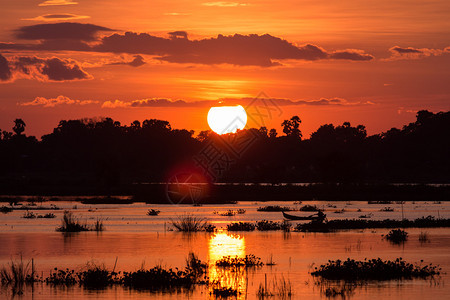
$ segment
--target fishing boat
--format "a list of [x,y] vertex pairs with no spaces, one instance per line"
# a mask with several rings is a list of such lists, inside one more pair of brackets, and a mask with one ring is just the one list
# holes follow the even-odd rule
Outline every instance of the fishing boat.
[[320,218],[316,215],[304,216],[298,216],[289,214],[282,211],[284,218],[291,220],[316,220]]

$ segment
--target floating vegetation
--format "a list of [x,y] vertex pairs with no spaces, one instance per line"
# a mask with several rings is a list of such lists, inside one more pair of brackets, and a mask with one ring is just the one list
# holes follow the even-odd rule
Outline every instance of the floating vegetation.
[[101,219],[97,219],[93,226],[90,226],[86,224],[81,224],[77,218],[69,211],[64,211],[64,213],[61,226],[56,228],[56,231],[63,232],[71,232],[92,231],[103,231],[104,229],[103,222]]
[[223,212],[215,211],[212,213],[215,214],[222,216],[235,216],[237,213],[238,212],[230,209],[228,210]]
[[305,205],[298,210],[302,211],[319,211],[320,209],[315,205]]
[[206,231],[210,232],[215,230],[215,226],[211,225],[205,218],[197,217],[191,214],[186,214],[178,217],[177,220],[170,220],[173,227],[177,230],[183,232],[191,232]]
[[365,280],[385,280],[402,279],[425,278],[440,274],[440,268],[431,264],[423,266],[405,262],[401,257],[393,261],[387,260],[385,261],[379,258],[370,260],[358,261],[349,258],[344,261],[339,260],[333,261],[329,260],[327,264],[316,267],[314,272],[311,273],[312,276],[319,276],[325,279],[334,280],[344,280],[348,281]]
[[213,287],[212,293],[210,293],[216,297],[226,298],[231,297],[235,297],[238,295],[238,291],[237,290],[230,287]]
[[246,210],[244,209],[239,209],[235,212],[237,212],[237,214],[245,214],[246,212]]
[[235,223],[227,224],[227,230],[230,231],[254,231],[256,227],[253,223],[247,222],[233,222]]
[[361,219],[365,219],[370,218],[374,215],[371,213],[363,215],[361,215],[358,217]]
[[47,213],[43,215],[37,215],[37,218],[55,218],[56,216],[55,214],[51,213]]
[[408,233],[405,231],[401,229],[392,229],[385,237],[385,239],[389,240],[390,242],[398,244],[406,241],[407,239]]
[[1,206],[0,208],[0,212],[5,214],[13,211],[13,208],[5,206]]
[[379,201],[368,201],[368,204],[392,204],[392,201],[386,201],[383,200]]
[[429,243],[430,241],[430,240],[429,236],[427,232],[421,232],[419,235],[419,242],[422,243]]
[[273,212],[290,211],[294,211],[295,209],[288,207],[281,206],[277,205],[273,206],[266,206],[257,208],[257,211],[269,212]]
[[345,211],[344,207],[343,209],[334,211],[335,214],[341,214],[345,212]]
[[265,231],[280,230],[281,228],[281,223],[272,221],[262,220],[263,221],[258,221],[256,222],[256,226],[257,230],[261,231]]
[[230,267],[234,266],[239,267],[243,266],[244,267],[249,267],[262,266],[263,264],[260,258],[252,254],[249,254],[244,257],[240,257],[236,256],[235,257],[229,256],[225,256],[221,258],[222,259],[216,261],[216,266],[223,267]]
[[385,212],[393,212],[394,210],[394,208],[389,207],[385,207],[381,209],[380,210],[380,211]]
[[432,216],[428,216],[412,220],[402,219],[404,220],[394,220],[390,219],[380,220],[348,219],[334,220],[330,220],[321,224],[319,224],[312,222],[304,224],[298,224],[295,229],[299,231],[305,231],[328,232],[332,230],[349,229],[362,229],[385,228],[412,228],[410,227],[423,228],[450,227],[450,219],[436,219]]
[[160,211],[161,210],[152,209],[150,209],[147,211],[147,215],[150,216],[155,216],[159,215]]
[[28,212],[25,212],[23,216],[22,217],[22,218],[31,219],[38,217],[36,216],[37,215],[32,212],[26,211]]
[[57,268],[44,280],[47,284],[68,286],[78,284],[85,287],[93,289],[100,289],[110,285],[122,285],[131,288],[151,290],[165,290],[177,287],[189,287],[195,284],[202,284],[206,283],[206,264],[200,261],[194,253],[189,253],[184,270],[175,269],[165,269],[159,265],[146,270],[143,268],[133,272],[115,272],[115,265],[113,270],[108,270],[104,265],[100,265],[93,263],[87,263],[85,268],[78,272],[68,269],[62,270]]

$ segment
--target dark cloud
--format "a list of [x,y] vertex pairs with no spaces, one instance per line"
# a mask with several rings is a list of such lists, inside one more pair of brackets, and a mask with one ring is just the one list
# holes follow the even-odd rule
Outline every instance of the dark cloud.
[[11,70],[9,66],[8,60],[3,56],[0,53],[0,81],[5,81],[10,80],[12,75]]
[[42,21],[64,21],[82,19],[90,18],[89,16],[81,15],[69,14],[65,13],[67,14],[62,13],[64,14],[46,14],[32,18],[25,18],[22,20]]
[[[111,31],[111,29],[90,24],[64,23],[35,25],[20,28],[17,35],[19,38],[40,40],[39,44],[23,45],[0,44],[0,49],[10,49],[45,50],[57,51],[62,50],[103,52],[152,55],[155,59],[173,63],[216,64],[228,64],[242,66],[253,66],[268,67],[280,65],[282,60],[306,60],[310,61],[328,59],[363,61],[372,60],[373,56],[361,50],[352,49],[333,51],[329,52],[319,46],[311,44],[297,45],[280,38],[268,34],[260,35],[254,34],[246,35],[236,34],[227,36],[221,35],[215,37],[196,40],[189,40],[186,31],[177,31],[169,32],[169,38],[160,37],[144,33],[127,32],[123,33],[117,33],[97,39],[95,44],[91,45],[86,42],[95,40],[97,33],[101,31]],[[144,61],[136,60],[136,65]]]
[[65,22],[65,23],[44,24],[40,24],[28,26],[20,27],[16,32],[16,37],[20,39],[37,40],[49,40],[70,39],[82,41],[92,41],[96,39],[96,35],[100,32],[105,31],[113,31],[112,29],[104,27],[91,24],[86,24]]
[[393,60],[402,60],[421,59],[432,56],[440,56],[448,53],[448,47],[443,49],[423,48],[405,47],[395,46],[388,49],[391,53],[391,57],[384,59],[388,61]]
[[[15,79],[19,78],[34,79],[41,81],[62,81],[81,80],[90,79],[93,77],[83,70],[77,61],[68,59],[62,59],[54,57],[52,58],[41,58],[33,56],[23,56],[10,58],[9,62],[2,56],[0,59],[0,66],[2,59],[9,65],[9,76],[5,79]],[[1,66],[0,69],[4,70]],[[0,73],[4,73],[1,70]]]
[[187,39],[188,35],[186,31],[173,31],[168,33],[171,39],[179,38],[183,38]]
[[348,50],[336,51],[330,54],[330,58],[333,59],[342,59],[346,60],[363,61],[368,61],[373,59],[375,58],[371,55],[363,52],[364,51],[359,50],[355,50],[351,49],[352,50]]
[[[183,100],[178,100],[174,101],[164,98],[152,98],[146,99],[128,101],[117,100],[113,101],[104,101],[101,108],[127,108],[150,107],[176,107],[180,108],[187,107],[200,107],[223,106],[229,106],[240,105],[247,107],[250,105],[256,105],[253,98],[228,98],[217,100],[208,100],[187,102]],[[313,106],[336,105],[342,106],[345,105],[363,105],[374,104],[371,102],[350,102],[344,99],[338,98],[323,98],[316,100],[294,100],[279,98],[270,98],[264,99],[267,102],[277,106],[300,106],[304,105]]]
[[121,62],[117,62],[109,63],[109,65],[126,65],[134,67],[138,67],[143,65],[147,63],[145,62],[144,58],[140,55],[135,55],[132,61],[127,62],[125,61]]
[[397,46],[390,48],[390,51],[395,52],[402,54],[409,53],[422,53],[422,51],[411,47],[406,48],[398,47],[400,46]]

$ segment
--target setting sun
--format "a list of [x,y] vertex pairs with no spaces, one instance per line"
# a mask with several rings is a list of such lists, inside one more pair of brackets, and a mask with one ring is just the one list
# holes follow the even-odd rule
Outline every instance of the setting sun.
[[231,106],[213,107],[209,110],[207,118],[208,124],[211,129],[218,134],[233,133],[244,128],[247,122],[247,114],[245,110],[240,104],[236,106]]

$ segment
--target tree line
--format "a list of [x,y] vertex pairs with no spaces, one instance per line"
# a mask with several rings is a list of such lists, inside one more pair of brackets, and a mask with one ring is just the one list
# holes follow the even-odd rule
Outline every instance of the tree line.
[[372,183],[413,182],[450,182],[450,145],[449,140],[450,112],[433,113],[423,109],[416,114],[416,121],[400,129],[394,128],[382,133],[368,136],[364,125],[352,126],[348,121],[341,125],[325,124],[321,126],[306,139],[302,135],[300,118],[296,115],[282,123],[283,134],[279,135],[276,130],[263,127],[242,130],[234,134],[220,136],[210,131],[202,131],[196,136],[193,131],[172,129],[170,123],[162,120],[149,119],[142,122],[136,121],[126,126],[110,118],[97,119],[61,120],[52,133],[42,136],[41,140],[25,135],[26,125],[22,119],[15,119],[12,131],[0,131],[0,154],[1,162],[0,175],[4,182],[43,184],[54,182],[115,186],[137,182],[164,182],[174,173],[195,164],[195,158],[212,143],[241,139],[248,142],[248,135],[252,139],[249,147],[237,156],[232,157],[224,171],[216,180],[222,182],[364,182]]

